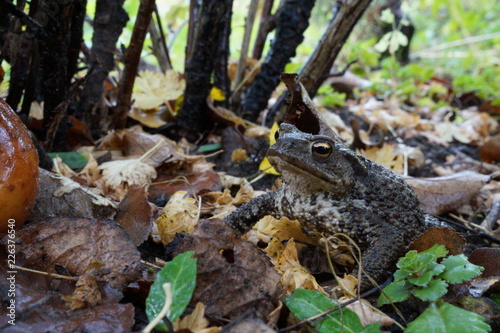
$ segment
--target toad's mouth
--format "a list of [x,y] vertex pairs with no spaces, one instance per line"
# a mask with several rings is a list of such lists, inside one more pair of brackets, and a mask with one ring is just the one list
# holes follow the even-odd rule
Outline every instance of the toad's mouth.
[[280,173],[288,172],[294,174],[300,175],[301,174],[307,174],[308,177],[313,177],[319,181],[319,182],[324,183],[329,187],[335,187],[344,185],[341,178],[336,175],[332,177],[327,176],[322,170],[310,164],[305,163],[304,161],[293,156],[285,155],[278,156],[275,150],[269,149],[267,156],[271,165]]

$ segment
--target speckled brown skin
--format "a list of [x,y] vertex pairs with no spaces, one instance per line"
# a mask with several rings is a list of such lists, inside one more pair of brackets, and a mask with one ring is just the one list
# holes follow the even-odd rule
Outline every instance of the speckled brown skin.
[[[337,233],[346,233],[356,242],[363,252],[362,260],[363,270],[378,282],[382,282],[387,276],[387,272],[393,268],[398,258],[404,254],[408,245],[422,232],[427,229],[428,219],[420,208],[418,200],[412,188],[397,175],[391,171],[361,156],[329,137],[304,133],[292,125],[283,123],[280,128],[278,141],[270,149],[267,155],[271,163],[282,174],[283,184],[281,188],[258,197],[240,207],[225,219],[228,224],[240,234],[247,232],[259,219],[267,215],[272,215],[277,218],[284,216],[299,220],[306,234],[313,235],[320,233],[327,237]],[[361,289],[367,289],[372,285],[364,278]],[[331,147],[331,150],[320,150],[325,147]],[[318,151],[312,148],[320,146]]]

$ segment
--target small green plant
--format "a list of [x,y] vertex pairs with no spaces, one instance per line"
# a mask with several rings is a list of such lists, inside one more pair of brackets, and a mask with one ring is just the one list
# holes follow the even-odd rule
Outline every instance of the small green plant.
[[[314,320],[310,322],[316,331],[321,333],[334,332],[371,333],[380,332],[380,323],[372,324],[363,327],[357,314],[351,310],[343,308],[327,314],[323,317]],[[285,298],[285,303],[292,313],[300,320],[311,318],[324,312],[333,309],[338,306],[337,302],[329,298],[325,295],[315,291],[304,289],[296,289],[293,294]]]
[[[151,323],[163,310],[167,298],[164,289],[164,284],[170,284],[170,297],[171,305],[166,314],[166,316],[170,322],[173,322],[183,314],[192,296],[195,287],[197,268],[196,269],[197,259],[191,258],[195,251],[189,251],[179,255],[165,265],[163,269],[158,272],[155,281],[152,285],[148,296],[146,300],[146,313]],[[162,320],[155,328],[163,332],[167,332],[167,327]]]
[[338,106],[344,106],[345,104],[346,97],[346,93],[341,93],[334,90],[331,85],[322,85],[318,90],[318,95],[322,97],[323,98],[322,103],[322,105],[327,106],[333,107]]
[[[382,293],[378,300],[378,306],[395,302],[401,302],[413,296],[430,303],[429,307],[417,318],[409,324],[405,332],[410,333],[437,332],[452,332],[456,333],[479,332],[488,332],[492,330],[483,317],[475,313],[464,310],[441,300],[442,296],[446,294],[449,284],[455,284],[470,280],[480,274],[483,268],[470,263],[464,255],[454,255],[446,257],[448,252],[443,245],[435,245],[431,248],[423,252],[409,251],[405,257],[400,259],[397,264],[398,269],[394,274],[394,281],[384,288]],[[439,263],[438,258],[445,258]]]

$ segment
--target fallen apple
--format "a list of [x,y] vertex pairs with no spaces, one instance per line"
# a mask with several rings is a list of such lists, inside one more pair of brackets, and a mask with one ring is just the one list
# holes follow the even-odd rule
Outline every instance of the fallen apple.
[[27,129],[17,115],[4,100],[0,99],[0,235],[6,234],[8,230],[20,228],[29,216],[34,205],[38,189],[38,155],[30,135]]

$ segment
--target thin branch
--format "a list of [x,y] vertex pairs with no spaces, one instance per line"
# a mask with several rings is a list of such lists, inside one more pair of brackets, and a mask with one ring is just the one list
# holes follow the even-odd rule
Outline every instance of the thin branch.
[[[252,32],[258,5],[259,0],[251,0],[250,7],[249,5],[248,15],[246,19],[244,35],[240,53],[240,56],[238,64],[237,71],[234,83],[234,87],[237,87],[241,82],[245,74],[246,68],[246,64],[248,56],[248,51]],[[233,94],[231,103],[238,105],[241,100],[241,96],[238,92],[237,94]]]
[[275,0],[264,0],[264,3],[261,16],[260,23],[256,39],[254,45],[252,57],[257,60],[261,58],[265,43],[269,32],[273,30],[275,25],[274,18],[271,14],[271,11]]
[[496,32],[494,33],[486,34],[477,36],[473,36],[458,40],[446,43],[441,44],[412,53],[410,57],[413,59],[427,53],[433,53],[451,48],[468,45],[489,40],[500,38],[500,32]]
[[37,37],[41,39],[47,39],[48,37],[44,27],[39,23],[25,13],[9,0],[0,0],[6,5],[9,12],[21,20],[21,22],[27,26],[34,34]]
[[125,54],[124,60],[125,66],[119,85],[119,90],[117,98],[118,103],[113,116],[113,124],[116,129],[120,129],[124,128],[131,105],[131,101],[132,91],[139,64],[141,52],[143,48],[145,38],[155,4],[155,0],[141,0],[136,21],[134,27],[131,39],[130,44]]

